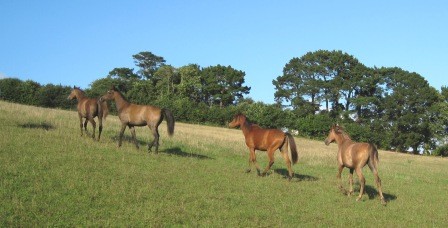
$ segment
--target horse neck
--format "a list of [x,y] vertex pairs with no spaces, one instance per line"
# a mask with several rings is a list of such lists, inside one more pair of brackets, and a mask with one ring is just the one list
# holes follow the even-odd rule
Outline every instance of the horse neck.
[[116,91],[114,98],[117,108],[118,112],[120,112],[125,108],[128,106],[129,106],[130,103],[127,101],[126,100],[121,93],[117,92]]
[[352,142],[351,138],[345,133],[339,133],[341,134],[337,134],[336,137],[335,141],[337,142],[339,148],[340,148],[345,144],[348,142]]
[[85,99],[87,99],[87,97],[81,90],[77,90],[76,93],[76,97],[78,101],[79,102],[80,102]]
[[246,120],[241,124],[241,128],[245,137],[248,137],[246,136],[250,133],[251,129],[251,123]]

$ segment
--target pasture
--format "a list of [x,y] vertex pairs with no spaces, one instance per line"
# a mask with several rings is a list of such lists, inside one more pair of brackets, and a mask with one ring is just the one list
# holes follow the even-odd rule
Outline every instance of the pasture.
[[[293,168],[295,175],[291,182],[287,181],[287,168],[278,151],[269,175],[259,178],[255,172],[245,173],[248,163],[248,152],[241,130],[176,123],[174,136],[169,139],[164,121],[160,127],[160,143],[159,154],[148,154],[145,145],[152,137],[147,127],[136,128],[137,138],[142,146],[138,151],[130,140],[130,130],[125,130],[125,139],[121,148],[116,148],[120,124],[117,117],[110,115],[103,123],[104,127],[101,139],[98,143],[88,135],[80,136],[77,112],[41,108],[9,103],[0,100],[0,227],[57,226],[153,226],[272,227],[322,226],[413,227],[446,227],[448,223],[446,208],[448,204],[448,160],[437,157],[427,157],[379,151],[379,174],[382,180],[387,206],[381,205],[376,191],[373,176],[367,166],[363,169],[366,179],[366,194],[360,202],[356,202],[356,196],[349,197],[342,194],[337,187],[337,144],[325,146],[324,142],[295,138],[299,154],[299,161]],[[263,168],[268,161],[265,152],[257,152],[257,160]],[[348,169],[342,172],[343,186],[348,189]],[[355,196],[360,189],[355,175]]]

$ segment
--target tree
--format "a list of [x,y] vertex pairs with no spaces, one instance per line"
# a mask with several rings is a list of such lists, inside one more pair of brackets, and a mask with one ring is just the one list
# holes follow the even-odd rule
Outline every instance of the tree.
[[179,68],[178,71],[180,79],[180,82],[178,86],[178,90],[181,97],[185,97],[190,99],[197,103],[201,102],[202,95],[201,72],[200,66],[196,64],[189,64],[191,65],[184,66]]
[[119,78],[125,80],[136,80],[141,79],[141,77],[133,72],[135,70],[128,68],[124,68],[115,68],[111,71],[109,72],[108,76],[110,76],[113,78]]
[[38,100],[35,98],[38,97],[39,90],[42,86],[38,83],[30,80],[28,80],[20,84],[20,86],[16,89],[19,91],[18,94],[20,96],[19,101],[20,103],[32,105],[39,105]]
[[202,69],[202,85],[205,102],[211,106],[214,104],[218,104],[221,108],[228,105],[232,104],[238,99],[243,97],[243,94],[248,94],[251,87],[243,86],[245,73],[241,71],[235,69],[230,66],[225,67],[225,66],[218,65],[216,66],[212,66]]
[[20,99],[18,95],[17,88],[19,88],[23,82],[19,79],[15,78],[6,78],[4,79],[0,79],[0,99],[1,99],[12,102],[20,102]]
[[299,108],[308,110],[308,114],[314,114],[318,109],[319,104],[322,99],[325,103],[325,110],[329,111],[329,103],[332,102],[332,111],[338,114],[340,111],[340,104],[344,101],[343,109],[349,111],[352,101],[355,97],[360,89],[360,82],[366,74],[367,68],[359,62],[356,58],[341,51],[328,51],[321,50],[314,52],[310,52],[299,58],[294,58],[283,68],[283,75],[278,77],[272,82],[276,88],[275,98],[280,103],[284,100],[291,102],[291,106],[295,109]]
[[138,72],[141,77],[154,81],[153,82],[155,85],[157,81],[153,79],[154,74],[160,67],[164,65],[165,61],[164,58],[153,54],[153,53],[146,51],[133,55],[133,56],[135,64],[140,68]]
[[40,87],[39,92],[38,100],[39,102],[39,106],[53,108],[60,108],[69,109],[72,105],[70,101],[67,98],[71,91],[71,87],[59,85],[47,84],[47,85]]
[[175,84],[179,84],[179,77],[176,69],[170,65],[163,65],[154,73],[153,77],[153,81],[156,81],[156,86],[158,93],[162,96],[169,96],[174,94],[175,90]]
[[407,151],[410,147],[414,153],[418,153],[420,148],[426,145],[430,148],[434,148],[435,144],[434,140],[435,136],[430,124],[430,117],[437,114],[432,113],[438,109],[434,107],[440,101],[438,93],[433,87],[430,87],[427,81],[423,77],[416,73],[411,73],[398,68],[384,68],[380,70],[386,78],[387,87],[385,91],[383,105],[384,109],[383,121],[389,125],[389,129],[394,137],[391,142],[391,147],[399,151]]
[[[275,100],[279,103],[286,101],[290,101],[290,106],[294,109],[299,109],[304,110],[304,114],[314,114],[318,107],[318,102],[320,87],[319,89],[317,77],[320,71],[318,69],[319,67],[313,59],[313,53],[310,52],[300,58],[292,58],[289,63],[285,65],[282,76],[277,77],[277,79],[272,82],[276,89],[275,95]],[[309,97],[309,101],[305,100]]]

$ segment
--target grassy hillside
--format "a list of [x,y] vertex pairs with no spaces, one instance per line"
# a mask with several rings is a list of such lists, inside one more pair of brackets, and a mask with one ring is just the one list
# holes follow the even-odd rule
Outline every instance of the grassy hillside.
[[[168,225],[233,227],[248,226],[274,226],[278,227],[303,226],[433,226],[440,227],[448,225],[446,210],[448,203],[448,159],[417,156],[380,151],[379,173],[383,183],[383,189],[388,202],[387,206],[382,206],[377,196],[372,174],[366,166],[365,170],[367,193],[361,202],[356,202],[354,197],[345,196],[337,189],[336,170],[336,145],[325,146],[323,142],[296,138],[299,151],[299,163],[293,167],[297,175],[290,183],[285,178],[287,171],[282,158],[278,152],[270,175],[263,178],[257,177],[255,173],[243,173],[248,164],[248,153],[241,130],[176,123],[175,133],[172,138],[167,137],[165,122],[160,126],[161,142],[159,155],[148,154],[144,145],[138,151],[126,139],[121,148],[116,148],[119,125],[117,116],[109,116],[105,123],[102,140],[98,143],[86,135],[80,137],[76,112],[40,108],[0,102],[0,226],[164,226]],[[149,131],[146,127],[137,129],[137,136],[141,144],[146,144],[150,138]],[[264,166],[268,163],[264,152],[257,152],[259,164]],[[348,170],[343,171],[343,180],[346,187]],[[131,134],[126,129],[125,136],[129,139]],[[360,189],[356,182],[355,191]]]

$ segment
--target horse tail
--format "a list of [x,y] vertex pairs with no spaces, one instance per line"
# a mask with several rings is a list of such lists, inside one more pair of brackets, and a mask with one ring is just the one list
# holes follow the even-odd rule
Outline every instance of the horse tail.
[[290,133],[285,133],[288,138],[289,142],[290,150],[291,152],[292,164],[296,164],[298,161],[298,155],[297,148],[295,143],[294,138]]
[[378,155],[378,151],[375,145],[371,143],[369,145],[370,149],[369,147],[369,167],[372,166],[374,167],[372,168],[377,168],[378,166],[379,160]]
[[164,116],[167,122],[167,127],[169,136],[172,136],[174,133],[174,128],[175,122],[174,117],[171,111],[167,109],[163,108],[162,107],[161,113],[162,111],[162,119]]
[[109,111],[108,103],[105,101],[101,102],[98,103],[100,103],[99,106],[99,107],[101,111],[101,117],[105,120],[108,115]]

